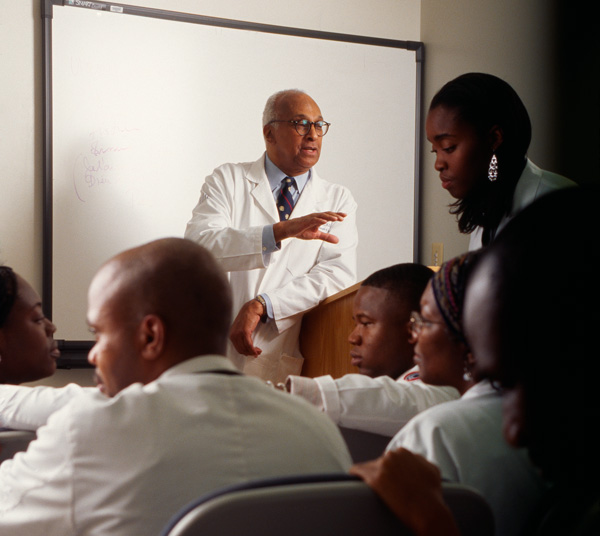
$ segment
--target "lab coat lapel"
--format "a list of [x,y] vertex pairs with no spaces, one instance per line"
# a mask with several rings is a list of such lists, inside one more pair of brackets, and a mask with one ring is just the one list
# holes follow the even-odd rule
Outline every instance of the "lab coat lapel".
[[250,183],[250,193],[255,201],[272,220],[275,224],[279,219],[275,202],[265,170],[264,165],[264,155],[253,163],[248,173],[245,178]]
[[324,211],[320,208],[319,200],[324,199],[326,194],[322,191],[321,180],[318,176],[313,168],[311,177],[305,186],[297,202],[291,215],[292,218],[296,218],[316,212]]

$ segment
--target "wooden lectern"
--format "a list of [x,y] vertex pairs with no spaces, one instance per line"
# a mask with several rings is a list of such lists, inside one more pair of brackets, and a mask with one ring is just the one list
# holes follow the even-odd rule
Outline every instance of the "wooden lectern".
[[358,369],[351,365],[349,352],[351,347],[347,339],[353,328],[352,312],[353,300],[361,284],[360,282],[328,298],[316,307],[304,315],[300,333],[300,349],[304,357],[302,376],[313,377],[330,374],[334,379],[349,373],[358,373]]

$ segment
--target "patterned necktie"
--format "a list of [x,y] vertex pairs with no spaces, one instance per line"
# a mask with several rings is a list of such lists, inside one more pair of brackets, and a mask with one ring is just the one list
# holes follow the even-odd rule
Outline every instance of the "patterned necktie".
[[293,197],[290,188],[295,185],[295,178],[287,177],[282,180],[281,189],[277,199],[277,207],[281,221],[288,220],[294,207]]

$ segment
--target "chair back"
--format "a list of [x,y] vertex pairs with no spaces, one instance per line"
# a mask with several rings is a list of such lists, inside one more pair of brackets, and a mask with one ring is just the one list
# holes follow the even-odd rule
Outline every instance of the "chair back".
[[[383,536],[407,536],[412,534],[364,482],[350,475],[313,475],[262,480],[229,487],[204,496],[180,511],[163,530],[160,536],[255,536],[276,535],[297,536],[354,535],[375,534]],[[453,485],[449,491],[451,498],[449,505],[458,509],[462,514],[469,511],[468,520],[457,520],[462,536],[493,536],[493,521],[491,511],[481,496],[468,488]],[[472,509],[466,508],[470,501]]]

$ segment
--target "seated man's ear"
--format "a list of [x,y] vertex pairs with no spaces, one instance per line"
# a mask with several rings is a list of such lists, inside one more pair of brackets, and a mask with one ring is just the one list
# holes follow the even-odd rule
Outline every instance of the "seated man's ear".
[[161,318],[156,315],[146,315],[142,320],[138,328],[138,337],[137,341],[140,349],[140,354],[144,359],[153,360],[160,356],[163,350],[165,341],[165,328],[164,323]]
[[407,335],[409,344],[416,344],[417,340],[417,336],[414,333],[411,325],[410,321],[406,323],[405,328],[407,331]]

